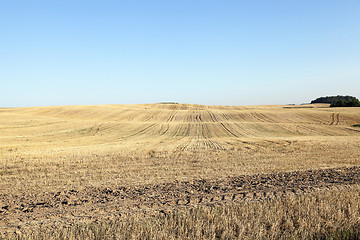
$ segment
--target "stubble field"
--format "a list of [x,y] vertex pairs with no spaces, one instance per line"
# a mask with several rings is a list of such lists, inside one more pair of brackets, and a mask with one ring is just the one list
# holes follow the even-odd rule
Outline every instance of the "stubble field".
[[[212,106],[181,104],[147,104],[133,105],[67,106],[0,109],[0,229],[2,236],[45,239],[49,238],[78,239],[180,238],[226,239],[231,238],[276,238],[284,236],[312,237],[352,230],[359,225],[359,204],[360,128],[352,126],[360,123],[360,110],[356,108],[330,108],[326,105],[289,106]],[[319,218],[309,216],[318,211]],[[254,209],[262,209],[260,214]]]

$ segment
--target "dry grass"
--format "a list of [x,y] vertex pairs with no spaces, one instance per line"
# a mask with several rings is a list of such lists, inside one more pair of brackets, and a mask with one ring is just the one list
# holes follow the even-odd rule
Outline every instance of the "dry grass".
[[[360,124],[360,113],[358,108],[329,108],[324,105],[298,108],[285,106],[207,106],[183,104],[149,104],[143,105],[68,106],[0,109],[0,196],[12,196],[18,199],[25,193],[58,192],[72,189],[79,190],[91,187],[130,186],[197,179],[219,179],[232,176],[311,169],[317,169],[360,165],[360,130],[355,125]],[[179,211],[166,216],[159,216],[144,220],[129,216],[118,222],[82,226],[45,233],[55,238],[63,236],[75,239],[77,235],[97,239],[96,234],[119,234],[120,238],[128,238],[121,233],[130,229],[129,237],[169,238],[213,238],[220,234],[223,238],[242,237],[257,238],[263,235],[275,239],[281,233],[289,237],[291,231],[301,237],[341,230],[345,227],[359,226],[352,220],[348,223],[343,216],[337,220],[324,215],[329,210],[325,202],[347,209],[349,199],[344,192],[334,192],[319,202],[313,202],[323,196],[282,200],[271,202],[246,203],[240,206],[234,205]],[[294,225],[294,219],[279,223],[286,211],[296,213],[295,208],[307,210],[298,219],[298,228],[290,226],[284,230],[275,230],[290,221]],[[309,213],[314,210],[324,212],[320,219]],[[272,227],[265,227],[264,219],[268,219]],[[45,238],[42,232],[31,235]],[[333,222],[337,224],[328,228],[322,228]],[[306,208],[312,204],[322,204],[317,207]],[[311,225],[321,221],[321,227]],[[306,221],[312,221],[307,230]],[[254,218],[257,214],[261,217],[259,221]],[[339,196],[338,202],[331,196]],[[250,233],[250,227],[257,230]],[[314,220],[304,216],[314,216]],[[177,231],[175,226],[183,226]],[[260,208],[260,213],[253,211]]]
[[285,198],[269,201],[242,202],[233,204],[206,206],[176,211],[148,217],[134,216],[124,216],[119,219],[97,223],[66,226],[62,225],[44,229],[38,229],[14,236],[15,239],[150,239],[358,239],[360,235],[360,187],[357,186],[346,190],[321,192],[300,196],[289,196]]

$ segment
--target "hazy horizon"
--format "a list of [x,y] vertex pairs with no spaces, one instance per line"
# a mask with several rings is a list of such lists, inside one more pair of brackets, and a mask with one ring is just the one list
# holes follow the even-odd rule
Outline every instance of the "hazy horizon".
[[338,1],[331,0],[290,2],[285,0],[267,1],[166,1],[67,1],[4,1],[0,6],[0,75],[3,91],[0,98],[0,107],[120,104],[131,104],[173,102],[210,105],[249,105],[302,104],[322,96],[349,95],[360,97],[360,0]]

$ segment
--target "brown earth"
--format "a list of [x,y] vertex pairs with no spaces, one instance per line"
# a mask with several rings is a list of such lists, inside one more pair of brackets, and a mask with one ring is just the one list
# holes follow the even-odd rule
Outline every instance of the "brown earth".
[[360,183],[360,167],[345,168],[288,172],[273,174],[244,175],[236,177],[229,177],[222,179],[205,179],[197,180],[130,187],[121,186],[105,188],[88,188],[81,191],[71,190],[59,192],[48,192],[40,194],[31,193],[19,195],[0,195],[0,207],[1,233],[12,232],[21,229],[39,226],[52,226],[56,223],[87,222],[97,221],[103,219],[112,219],[125,214],[140,214],[159,213],[165,214],[169,211],[180,208],[231,202],[265,200],[269,200],[282,197],[332,189],[341,189]]

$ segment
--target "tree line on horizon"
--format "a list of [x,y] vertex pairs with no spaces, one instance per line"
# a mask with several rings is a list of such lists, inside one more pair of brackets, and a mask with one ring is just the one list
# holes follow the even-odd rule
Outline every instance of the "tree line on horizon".
[[340,95],[336,96],[331,96],[321,97],[311,101],[311,104],[318,103],[326,103],[330,104],[330,107],[360,107],[360,102],[356,97],[350,96],[343,96]]

